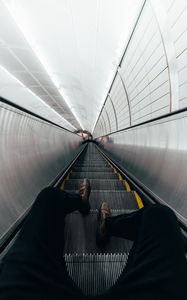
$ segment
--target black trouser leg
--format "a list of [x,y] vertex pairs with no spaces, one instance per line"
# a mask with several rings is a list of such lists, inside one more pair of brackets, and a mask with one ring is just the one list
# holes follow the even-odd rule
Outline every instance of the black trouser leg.
[[176,217],[172,211],[168,207],[160,205],[151,205],[150,207],[144,208],[134,213],[111,218],[108,223],[108,227],[110,235],[134,240],[134,244],[131,250],[126,268],[116,286],[109,291],[107,297],[114,299],[135,299],[158,299],[156,300],[167,299],[185,299],[187,292],[187,267],[184,248],[179,225]]
[[71,296],[80,295],[79,290],[74,287],[72,282],[68,276],[63,256],[64,238],[64,219],[67,214],[81,207],[81,199],[79,195],[66,193],[56,188],[47,187],[38,196],[22,228],[16,241],[4,259],[3,264],[2,271],[0,275],[0,300],[17,299],[62,299],[71,298]]

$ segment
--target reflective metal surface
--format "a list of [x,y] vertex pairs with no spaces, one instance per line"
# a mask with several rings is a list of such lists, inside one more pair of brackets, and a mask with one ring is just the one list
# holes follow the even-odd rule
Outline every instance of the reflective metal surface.
[[112,134],[103,139],[103,146],[107,153],[121,165],[128,173],[142,184],[161,203],[166,204],[174,210],[182,222],[187,226],[187,140],[186,136],[187,128],[187,112],[184,112],[177,115],[175,115],[147,124]]
[[82,139],[74,134],[31,116],[1,102],[0,107],[0,239],[7,230],[15,223],[17,219],[21,217],[34,200],[39,191],[51,182],[75,156],[82,148],[80,145]]

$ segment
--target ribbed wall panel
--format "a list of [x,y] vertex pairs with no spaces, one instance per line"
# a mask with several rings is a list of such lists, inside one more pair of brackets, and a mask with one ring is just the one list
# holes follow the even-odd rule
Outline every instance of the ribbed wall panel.
[[177,0],[171,1],[173,2],[169,4],[166,0],[164,2],[166,7],[169,21],[171,25],[171,28],[174,44],[176,55],[177,63],[177,67],[179,83],[179,107],[182,108],[187,107],[187,81],[186,77],[187,73],[187,2],[184,0],[177,1]]
[[0,147],[0,209],[1,213],[0,226],[0,238],[5,234],[16,221],[26,212],[41,189],[48,185],[71,160],[80,150],[80,146],[81,138],[74,134],[32,116],[8,105],[0,103],[0,136],[1,140]]
[[[114,126],[114,114],[112,110],[108,110],[111,118],[111,129],[104,130],[99,117],[94,132],[94,136],[96,137],[130,127],[166,114],[181,108],[187,107],[187,43],[187,4],[185,0],[175,0],[171,1],[165,0],[147,0],[143,8],[127,46],[122,60],[116,71],[116,75],[111,87],[108,92],[113,102],[114,109],[117,114],[117,118],[118,128]],[[106,97],[105,107],[111,106],[109,96]]]

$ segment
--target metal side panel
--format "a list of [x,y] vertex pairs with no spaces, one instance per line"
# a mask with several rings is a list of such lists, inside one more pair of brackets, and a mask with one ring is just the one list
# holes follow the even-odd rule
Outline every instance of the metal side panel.
[[135,181],[139,183],[155,198],[162,204],[168,205],[175,212],[182,223],[187,227],[187,203],[186,199],[187,191],[187,140],[186,136],[187,128],[187,112],[182,112],[153,122],[112,134],[103,139],[102,147],[104,147],[106,153],[122,167]]
[[27,210],[35,199],[40,190],[49,184],[78,153],[81,149],[81,138],[76,135],[30,115],[15,108],[10,107],[9,105],[4,104],[0,108],[0,130],[1,134],[0,153],[0,209],[1,213],[0,226],[0,245],[4,235],[10,228]]

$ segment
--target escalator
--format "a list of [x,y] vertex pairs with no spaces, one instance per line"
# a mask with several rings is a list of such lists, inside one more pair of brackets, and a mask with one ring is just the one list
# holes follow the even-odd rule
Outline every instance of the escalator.
[[[66,217],[65,228],[65,236],[64,257],[69,275],[75,283],[82,291],[87,296],[95,296],[103,293],[115,284],[126,267],[129,253],[134,242],[128,240],[112,237],[109,242],[103,250],[98,249],[96,243],[96,237],[97,215],[99,207],[103,201],[107,201],[111,208],[112,215],[114,216],[125,213],[129,213],[139,209],[143,206],[141,200],[136,191],[132,191],[128,183],[111,163],[95,143],[89,143],[82,152],[79,157],[72,161],[66,172],[62,175],[59,186],[59,179],[55,185],[66,191],[71,193],[78,192],[80,184],[84,178],[89,178],[91,185],[91,191],[90,198],[91,210],[89,215],[84,217],[77,211],[70,214]],[[11,241],[0,256],[0,262],[16,239],[17,234]]]
[[89,178],[91,185],[91,193],[90,198],[91,210],[89,215],[84,217],[77,211],[70,214],[66,217],[64,257],[69,275],[86,296],[94,296],[102,293],[109,288],[113,286],[124,269],[127,262],[129,252],[133,243],[128,240],[112,237],[106,247],[102,252],[97,248],[95,236],[96,236],[97,213],[100,205],[103,201],[107,201],[111,207],[111,211],[113,216],[134,211],[139,209],[135,191],[126,190],[127,184],[121,176],[111,165],[102,154],[94,143],[89,143],[85,150],[77,160],[67,178],[61,184],[61,188],[69,192],[78,192],[79,186],[83,178]]

